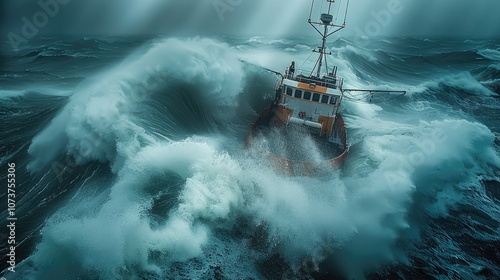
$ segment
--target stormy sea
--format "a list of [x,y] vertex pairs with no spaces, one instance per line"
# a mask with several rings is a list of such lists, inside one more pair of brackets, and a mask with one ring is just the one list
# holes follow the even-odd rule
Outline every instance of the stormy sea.
[[[500,279],[500,40],[390,37],[339,39],[327,45],[333,54],[328,64],[338,66],[345,88],[405,90],[407,95],[344,98],[341,110],[348,129],[350,151],[343,166],[320,176],[289,176],[274,167],[252,147],[246,147],[244,138],[253,121],[273,101],[276,76],[265,68],[281,72],[294,60],[299,68],[311,68],[315,61],[307,58],[318,45],[318,38],[300,37],[271,38],[263,37],[95,37],[75,38],[47,37],[31,40],[24,49],[14,52],[6,41],[1,43],[0,97],[1,143],[0,201],[2,225],[0,275],[9,279]],[[8,163],[15,165],[15,273],[9,272],[8,219]],[[291,145],[302,145],[301,139],[291,139]]]

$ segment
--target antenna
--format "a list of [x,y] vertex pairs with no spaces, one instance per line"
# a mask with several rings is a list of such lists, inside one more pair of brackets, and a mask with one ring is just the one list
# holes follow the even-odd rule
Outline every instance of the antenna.
[[[328,3],[328,9],[327,13],[321,13],[319,21],[313,21],[312,18],[315,4],[315,0],[312,0],[311,10],[309,15],[308,22],[322,37],[322,45],[313,51],[320,54],[317,61],[315,66],[312,71],[311,74],[317,69],[316,77],[320,77],[321,69],[323,65],[323,59],[324,59],[327,72],[328,74],[327,55],[331,55],[331,52],[326,53],[326,41],[328,37],[337,32],[345,28],[346,24],[347,12],[349,5],[349,0],[347,2],[344,20],[342,25],[338,25],[334,23],[332,23],[333,19],[333,15],[331,13],[332,5],[339,0],[322,0],[322,6],[325,1]],[[329,28],[334,28],[330,33]],[[319,31],[321,27],[323,27],[323,31]],[[320,12],[323,12],[321,8]]]

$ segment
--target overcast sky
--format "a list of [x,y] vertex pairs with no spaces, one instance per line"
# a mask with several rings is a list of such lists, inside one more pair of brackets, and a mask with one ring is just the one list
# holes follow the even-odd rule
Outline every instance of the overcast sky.
[[[210,34],[251,36],[256,35],[273,35],[277,36],[313,34],[306,22],[309,12],[311,0],[40,0],[45,3],[57,3],[58,9],[52,5],[48,5],[54,13],[48,16],[44,25],[43,9],[36,0],[1,0],[1,30],[4,38],[11,32],[22,35],[23,17],[32,23],[37,20],[40,26],[36,35],[58,35],[63,34],[78,35],[101,34],[121,35],[136,34],[192,35],[206,35]],[[359,35],[363,33],[371,35],[468,36],[499,36],[500,24],[500,0],[350,0],[350,5],[346,35]],[[348,0],[342,0],[344,5]],[[340,12],[339,19],[343,17]]]

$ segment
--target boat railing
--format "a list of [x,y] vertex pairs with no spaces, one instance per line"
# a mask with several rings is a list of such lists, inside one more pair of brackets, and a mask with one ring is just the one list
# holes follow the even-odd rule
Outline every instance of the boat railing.
[[343,83],[343,78],[337,77],[331,74],[325,73],[321,73],[320,77],[312,76],[311,75],[310,71],[306,70],[299,70],[295,73],[291,73],[287,67],[285,73],[285,78],[288,79],[310,84],[316,84],[314,85],[335,89],[342,89]]

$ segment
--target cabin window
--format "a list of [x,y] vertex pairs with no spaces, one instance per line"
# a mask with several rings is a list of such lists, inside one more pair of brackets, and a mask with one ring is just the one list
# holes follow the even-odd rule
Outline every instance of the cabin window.
[[294,97],[298,98],[302,98],[302,90],[295,90],[295,94]]
[[293,94],[293,92],[292,88],[288,88],[287,86],[286,90],[286,94],[290,96],[294,95]]
[[327,95],[323,95],[321,99],[321,103],[328,104],[329,98],[329,96]]
[[320,94],[318,93],[314,93],[313,96],[313,101],[318,102],[320,101]]
[[303,99],[307,100],[311,100],[311,97],[312,93],[307,91],[303,93],[305,94],[304,95]]
[[337,97],[331,97],[330,104],[336,104],[337,102]]

